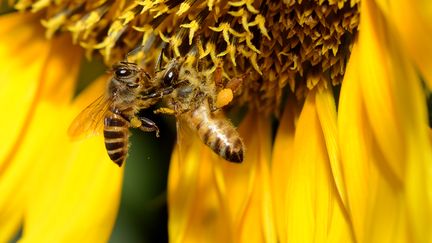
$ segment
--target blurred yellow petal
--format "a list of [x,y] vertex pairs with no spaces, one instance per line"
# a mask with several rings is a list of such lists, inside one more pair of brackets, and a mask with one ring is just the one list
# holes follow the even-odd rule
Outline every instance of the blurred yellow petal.
[[273,203],[274,207],[277,233],[278,238],[281,243],[289,242],[286,230],[288,226],[285,206],[290,196],[288,192],[286,185],[287,174],[290,167],[290,163],[294,154],[294,143],[295,125],[297,121],[299,112],[294,99],[289,97],[282,116],[273,147],[271,173],[272,181]]
[[[30,182],[34,188],[29,195],[22,242],[105,242],[109,239],[117,213],[120,195],[123,170],[114,164],[106,154],[102,136],[72,143],[66,131],[75,115],[84,108],[83,104],[88,104],[103,93],[106,77],[103,77],[79,97],[75,106],[55,104],[50,101],[42,103],[36,112],[35,119],[31,125],[35,127],[28,133],[28,151],[32,148],[37,141],[44,137],[45,141],[36,153],[31,154],[35,157],[33,163],[37,164],[33,170]],[[65,82],[72,81],[65,78]]]
[[34,110],[37,106],[43,89],[44,75],[47,71],[44,66],[50,53],[51,44],[43,39],[43,30],[34,15],[11,14],[0,17],[0,58],[0,70],[2,77],[0,84],[0,105],[5,116],[1,119],[0,124],[2,128],[2,140],[0,150],[0,204],[0,242],[7,241],[17,230],[21,221],[25,203],[24,196],[31,186],[25,180],[32,167],[33,163],[28,160],[17,160],[16,157],[22,141],[25,137],[34,116]]
[[204,145],[192,131],[183,126],[178,129],[179,134],[179,141],[173,153],[169,171],[168,190],[169,224],[169,232],[170,242],[176,243],[187,242],[234,242],[230,230],[229,221],[227,218],[227,211],[223,212],[223,205],[216,189],[215,180],[213,169],[214,156],[212,151]]
[[[373,1],[365,1],[362,5],[361,31],[358,42],[358,68],[363,71],[359,72],[359,82],[364,100],[366,114],[373,132],[373,140],[376,144],[374,155],[377,159],[377,166],[381,169],[381,173],[400,194],[398,199],[407,204],[409,232],[416,242],[428,242],[432,240],[429,227],[432,223],[432,196],[430,191],[432,170],[431,162],[432,158],[431,144],[427,135],[429,130],[427,119],[427,112],[425,104],[426,99],[422,90],[420,80],[398,40],[394,26],[388,23]],[[402,190],[405,187],[406,193]]]
[[0,33],[2,37],[0,40],[0,56],[2,79],[0,85],[0,104],[3,108],[3,113],[14,119],[2,119],[1,124],[4,131],[2,135],[2,146],[0,146],[0,172],[1,174],[8,165],[9,158],[12,157],[19,143],[18,141],[24,134],[33,110],[37,102],[41,84],[43,72],[43,66],[49,53],[50,44],[43,39],[43,30],[36,21],[37,19],[28,15],[16,14],[5,15],[0,17]]
[[[1,221],[0,240],[7,241],[17,230],[20,224],[24,221],[23,242],[106,242],[110,235],[117,211],[122,177],[122,171],[109,160],[103,145],[103,141],[101,137],[75,144],[70,141],[66,132],[72,119],[80,109],[84,108],[82,104],[74,106],[70,105],[81,60],[81,51],[76,47],[71,46],[71,42],[67,36],[49,41],[43,39],[43,31],[39,26],[39,19],[18,14],[0,17],[5,23],[0,31],[7,31],[1,41],[5,42],[0,48],[0,54],[5,61],[0,67],[3,74],[0,92],[0,101],[5,113],[13,119],[2,119],[1,124],[5,129],[5,138],[1,147],[0,208]],[[99,88],[87,94],[86,104],[103,92],[104,82],[99,84]]]
[[397,38],[401,40],[404,46],[411,56],[426,79],[430,89],[432,89],[432,45],[429,43],[432,43],[432,2],[425,0],[417,0],[413,1],[405,0],[395,0],[390,2],[381,0],[377,1],[380,10],[384,12],[387,19],[397,31]]
[[382,155],[377,148],[369,122],[366,109],[360,88],[361,84],[360,72],[358,47],[355,46],[351,55],[341,92],[338,117],[341,153],[343,162],[344,175],[349,205],[348,206],[352,220],[356,237],[359,242],[410,242],[407,233],[406,216],[403,204],[401,188],[391,182],[379,164],[382,159]]
[[239,128],[240,135],[243,139],[245,146],[245,160],[240,164],[227,163],[222,160],[215,164],[216,167],[221,166],[223,176],[218,185],[221,192],[223,201],[229,209],[235,234],[235,242],[276,242],[275,218],[274,217],[272,201],[272,194],[269,168],[271,155],[271,132],[270,119],[265,116],[259,117],[257,112],[251,111],[242,122]]
[[[171,242],[276,242],[276,237],[274,228],[269,171],[268,165],[270,156],[270,127],[268,122],[261,121],[257,122],[254,114],[250,114],[243,122],[239,129],[247,149],[245,159],[242,164],[233,164],[219,158],[196,137],[183,135],[189,139],[194,138],[189,145],[179,144],[172,157],[169,182],[169,205],[170,213],[169,230]],[[258,132],[255,134],[250,134],[251,129]]]
[[[353,237],[350,227],[349,219],[344,214],[344,209],[333,180],[328,152],[326,148],[326,143],[317,113],[317,109],[315,101],[315,92],[312,92],[308,95],[297,123],[292,151],[294,151],[289,160],[285,159],[285,163],[289,164],[286,169],[285,180],[286,194],[289,195],[286,201],[285,214],[287,224],[286,233],[288,242],[349,242],[353,241]],[[282,142],[278,139],[276,143]]]

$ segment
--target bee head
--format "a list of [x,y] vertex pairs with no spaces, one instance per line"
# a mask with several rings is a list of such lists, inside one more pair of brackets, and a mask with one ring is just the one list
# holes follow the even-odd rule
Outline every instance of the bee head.
[[136,64],[127,62],[121,62],[113,66],[114,79],[125,85],[129,88],[137,88],[139,85],[140,80],[139,73],[140,69]]
[[179,73],[178,67],[176,64],[168,69],[167,70],[164,75],[162,80],[165,86],[170,86],[176,83],[178,78],[178,71]]

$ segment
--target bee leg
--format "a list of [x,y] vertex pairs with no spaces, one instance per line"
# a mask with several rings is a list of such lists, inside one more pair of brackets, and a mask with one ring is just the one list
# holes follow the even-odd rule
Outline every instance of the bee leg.
[[224,87],[223,78],[223,69],[222,65],[223,65],[222,61],[221,61],[217,63],[216,71],[215,69],[213,77],[216,86],[219,90],[220,89]]
[[225,88],[231,89],[235,95],[236,94],[240,93],[242,86],[244,82],[250,74],[251,73],[247,72],[239,76],[233,78],[226,83]]
[[133,117],[129,119],[129,121],[132,127],[137,128],[145,132],[151,132],[155,131],[156,133],[156,137],[159,137],[159,129],[156,124],[156,123],[149,119],[144,117],[139,117],[133,116]]
[[155,131],[156,133],[156,137],[159,137],[159,129],[156,124],[156,123],[149,119],[145,117],[139,117],[139,119],[142,123],[139,129],[145,132],[151,132]]
[[163,89],[150,93],[141,95],[139,98],[139,99],[144,100],[146,100],[154,98],[163,98],[163,97],[172,93],[175,88],[172,86],[170,86]]
[[144,100],[155,98],[162,98],[167,95],[171,94],[174,90],[178,88],[186,85],[190,83],[187,81],[179,81],[179,82],[175,84],[164,88],[154,92],[142,94],[140,95],[139,99]]

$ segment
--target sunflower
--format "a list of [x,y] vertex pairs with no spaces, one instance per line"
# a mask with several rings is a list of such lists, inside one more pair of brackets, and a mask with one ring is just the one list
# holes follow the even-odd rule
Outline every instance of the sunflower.
[[225,82],[242,77],[242,86],[226,110],[235,116],[247,110],[237,126],[246,148],[243,164],[229,163],[218,157],[193,134],[180,136],[171,157],[168,182],[169,240],[173,242],[432,242],[430,227],[432,219],[432,154],[427,101],[432,85],[431,59],[432,4],[425,1],[336,0],[294,1],[211,0],[105,1],[22,1],[13,2],[18,12],[0,17],[2,38],[0,48],[2,81],[0,101],[7,119],[2,118],[3,142],[0,151],[0,241],[8,241],[22,225],[22,242],[103,242],[108,240],[116,217],[123,171],[108,160],[101,136],[79,141],[70,141],[65,132],[73,117],[103,91],[105,76],[92,83],[75,97],[75,86],[82,56],[102,56],[106,66],[125,59],[136,62],[151,73],[165,45],[173,57],[188,55],[193,51],[214,77],[217,69]]

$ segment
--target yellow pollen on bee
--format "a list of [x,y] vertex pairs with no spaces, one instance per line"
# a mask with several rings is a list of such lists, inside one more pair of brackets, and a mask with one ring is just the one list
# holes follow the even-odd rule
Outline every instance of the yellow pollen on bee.
[[216,102],[216,106],[217,108],[221,108],[229,104],[233,99],[233,92],[231,89],[227,88],[223,89],[217,94]]
[[141,127],[142,123],[137,117],[133,117],[130,121],[131,126],[135,128]]
[[174,113],[174,110],[166,107],[163,107],[159,108],[153,111],[156,114],[161,114],[174,115],[175,111]]

